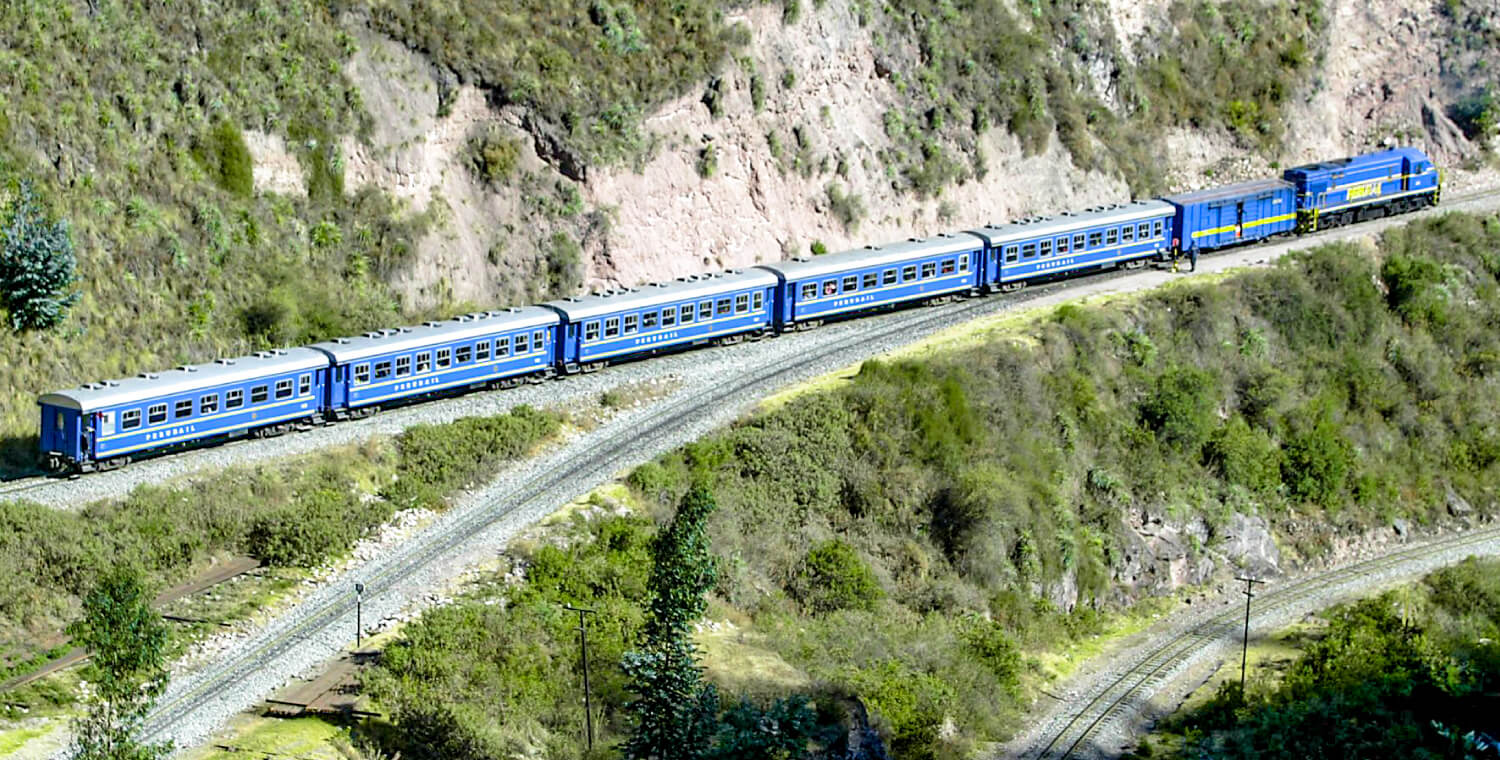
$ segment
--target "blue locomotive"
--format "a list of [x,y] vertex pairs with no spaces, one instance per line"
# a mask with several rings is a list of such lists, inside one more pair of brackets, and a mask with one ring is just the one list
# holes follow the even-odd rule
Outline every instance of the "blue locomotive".
[[1282,176],[1127,204],[1104,206],[917,239],[572,298],[524,308],[461,315],[449,320],[393,329],[85,386],[41,395],[40,451],[45,466],[56,471],[109,470],[144,456],[236,437],[277,435],[302,427],[371,414],[382,408],[469,389],[509,387],[708,343],[731,343],[800,330],[882,309],[1016,289],[1029,283],[1112,267],[1132,268],[1184,254],[1217,250],[1285,234],[1305,233],[1435,205],[1441,193],[1441,175],[1430,159],[1418,149],[1402,148],[1286,169]]

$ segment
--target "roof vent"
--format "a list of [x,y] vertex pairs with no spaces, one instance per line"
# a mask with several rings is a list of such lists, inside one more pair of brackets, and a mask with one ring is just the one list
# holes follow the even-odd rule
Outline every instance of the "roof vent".
[[197,372],[198,368],[194,366],[184,365],[179,365],[176,369],[188,373]]
[[669,287],[667,283],[658,282],[654,282],[650,284],[653,287],[660,288],[664,288]]
[[215,360],[217,364],[223,365],[227,366],[236,364],[234,359],[219,358]]
[[399,328],[398,327],[399,332],[404,333],[410,333],[414,329],[408,326],[404,326]]
[[506,311],[513,314],[519,312],[521,308],[515,307],[509,307]]
[[866,250],[877,250],[879,246],[871,245],[865,245],[864,248]]
[[102,385],[106,387],[117,387],[121,384],[115,380],[107,380],[103,381]]
[[153,380],[159,378],[159,375],[155,373],[143,372],[138,375],[139,378],[145,379],[149,379]]
[[471,315],[465,314],[463,315],[459,315],[453,318],[452,321],[460,323],[466,323],[473,321],[474,317]]
[[742,274],[744,270],[736,268],[733,268],[726,270],[725,274]]
[[347,338],[342,337],[334,339],[334,343],[342,345],[348,345],[351,341]]
[[582,300],[575,296],[567,296],[564,300],[570,303],[578,303]]
[[432,328],[437,328],[442,326],[441,322],[435,321],[426,321],[425,326]]
[[373,339],[384,337],[384,333],[381,331],[371,331],[365,333],[364,336],[365,337]]

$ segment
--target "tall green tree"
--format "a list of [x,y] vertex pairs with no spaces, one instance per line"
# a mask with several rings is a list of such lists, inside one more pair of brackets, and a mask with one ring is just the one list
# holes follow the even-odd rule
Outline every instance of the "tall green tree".
[[27,180],[21,183],[15,196],[6,207],[0,234],[0,304],[8,314],[11,327],[16,331],[48,328],[60,322],[78,297],[71,289],[75,281],[76,260],[68,223],[51,217],[39,199],[31,181]]
[[84,601],[84,617],[69,627],[68,633],[93,655],[83,677],[91,687],[85,714],[74,721],[72,753],[75,760],[157,760],[171,753],[171,743],[149,745],[140,743],[137,736],[153,704],[165,689],[168,679],[165,656],[168,635],[165,625],[150,606],[151,598],[139,569],[121,565],[104,576]]
[[716,691],[703,683],[695,645],[690,636],[690,626],[707,610],[705,594],[717,578],[704,526],[717,505],[710,490],[702,483],[694,485],[681,501],[673,519],[652,542],[653,568],[648,583],[651,601],[642,637],[642,649],[627,653],[622,664],[637,698],[627,706],[634,718],[634,731],[624,746],[624,756],[633,760],[695,760],[711,756],[716,741],[718,701]]

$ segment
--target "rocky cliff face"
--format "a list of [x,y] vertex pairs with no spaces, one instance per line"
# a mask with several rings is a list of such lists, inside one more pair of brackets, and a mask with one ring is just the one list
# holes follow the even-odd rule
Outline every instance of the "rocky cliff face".
[[[540,298],[552,291],[640,282],[776,259],[820,241],[831,250],[1129,198],[1121,179],[1078,169],[1054,136],[1040,154],[1027,156],[1002,126],[982,134],[976,178],[946,189],[934,199],[896,190],[879,155],[892,144],[884,119],[903,96],[868,25],[862,25],[853,2],[833,0],[786,26],[779,6],[752,6],[731,20],[748,28],[750,43],[714,84],[714,111],[699,93],[668,103],[645,119],[645,129],[658,147],[643,167],[589,167],[586,174],[556,151],[541,129],[515,108],[496,109],[473,87],[455,84],[418,54],[361,26],[350,73],[374,122],[370,135],[342,146],[347,187],[379,186],[435,221],[416,253],[396,276],[398,288],[412,307],[492,306]],[[1328,36],[1314,75],[1294,100],[1282,155],[1255,156],[1222,132],[1173,129],[1167,135],[1168,184],[1178,189],[1276,172],[1272,167],[1399,143],[1421,145],[1452,166],[1478,152],[1448,115],[1464,88],[1450,44],[1440,32],[1455,23],[1435,6],[1391,0],[1327,0]],[[1107,0],[1106,10],[1125,55],[1135,56],[1148,29],[1165,22],[1168,0]],[[476,172],[472,144],[485,133],[517,146],[513,172],[505,184],[487,182]],[[278,191],[278,178],[296,177],[295,160],[273,141],[253,139],[257,184]],[[1103,72],[1094,86],[1110,87]]]

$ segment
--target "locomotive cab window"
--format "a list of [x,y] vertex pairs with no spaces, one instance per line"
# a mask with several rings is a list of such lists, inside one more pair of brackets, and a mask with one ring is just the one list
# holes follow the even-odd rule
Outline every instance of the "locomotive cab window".
[[249,401],[253,404],[258,404],[267,401],[269,394],[269,386],[265,385],[261,385],[252,387]]
[[609,338],[616,337],[619,333],[619,317],[607,318],[604,322],[604,337]]
[[804,283],[801,287],[801,300],[811,300],[816,298],[818,287],[816,283]]
[[192,399],[175,401],[173,419],[180,419],[191,416],[193,407]]
[[241,389],[229,390],[225,395],[225,409],[236,409],[242,407],[244,403],[244,391]]
[[749,310],[749,298],[748,294],[740,294],[735,297],[735,313],[742,314]]
[[455,363],[460,364],[471,362],[473,348],[467,345],[456,347],[454,357]]
[[431,362],[431,352],[421,352],[416,355],[416,363],[415,372],[419,374],[430,371],[432,367]]
[[893,268],[885,270],[882,274],[882,285],[891,285],[897,283],[897,270]]
[[856,291],[858,288],[858,276],[849,276],[842,279],[842,290],[846,293]]
[[374,363],[374,380],[385,380],[392,376],[392,361],[382,361]]
[[934,277],[936,274],[936,264],[933,262],[926,262],[921,265],[921,278],[926,279]]
[[733,305],[731,298],[723,298],[717,300],[716,307],[716,316],[723,316],[731,314]]
[[396,358],[395,363],[395,376],[402,377],[411,374],[411,356],[401,356]]
[[909,281],[916,279],[917,271],[917,267],[914,265],[902,267],[902,282]]
[[[522,355],[528,353],[530,349],[528,342],[528,336],[524,333],[513,336],[513,351],[514,355]],[[631,318],[627,317],[627,327],[629,332]]]
[[275,386],[275,396],[277,400],[289,398],[293,395],[293,382],[290,378],[276,381]]
[[[624,334],[632,334],[638,331],[638,316],[633,314],[624,316]],[[518,352],[520,348],[518,343]]]
[[1118,228],[1110,227],[1105,234],[1105,245],[1115,245],[1118,241]]
[[435,361],[438,368],[448,368],[451,364],[451,350],[447,348],[441,348],[436,351]]
[[476,361],[489,361],[491,353],[491,345],[490,341],[480,341],[476,344],[475,351],[475,355]]
[[870,289],[878,287],[879,281],[878,273],[871,272],[869,273],[865,273],[862,278],[862,289]]
[[600,335],[600,323],[597,321],[592,321],[585,324],[584,331],[584,341],[597,341]]
[[199,404],[201,414],[212,414],[217,412],[219,404],[219,394],[209,394],[201,397]]
[[694,321],[694,310],[695,308],[693,304],[685,304],[679,308],[680,317],[680,321],[685,324],[690,323]]
[[757,290],[752,295],[752,310],[758,312],[762,310],[764,305],[764,292]]
[[661,323],[662,327],[672,327],[676,325],[678,310],[674,307],[667,307],[661,311]]
[[131,430],[140,427],[141,421],[141,413],[139,409],[133,409],[124,412],[121,416],[121,428],[124,430]]
[[354,384],[367,384],[370,379],[370,364],[361,364],[355,366],[353,370]]
[[299,382],[298,395],[301,396],[309,395],[311,391],[311,384],[312,376],[309,374],[304,374],[299,377]]
[[641,316],[642,324],[642,329],[649,330],[654,328],[657,326],[658,318],[658,313],[655,311],[644,312]]
[[167,408],[166,404],[151,405],[148,410],[148,424],[157,424],[166,420],[167,412]]

